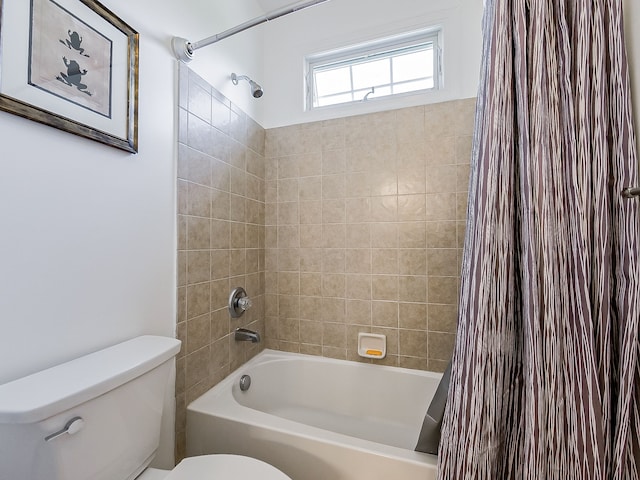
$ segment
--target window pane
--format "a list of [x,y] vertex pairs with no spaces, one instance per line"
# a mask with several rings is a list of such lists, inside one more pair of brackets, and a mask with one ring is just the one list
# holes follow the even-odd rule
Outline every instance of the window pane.
[[322,96],[351,91],[351,82],[349,68],[348,66],[341,68],[323,71],[315,73],[315,80],[316,92],[318,96]]
[[393,88],[393,93],[395,94],[415,91],[419,90],[428,89],[434,88],[433,78],[428,78],[399,84],[395,84]]
[[433,76],[433,49],[428,50],[416,52],[403,55],[393,58],[393,74],[394,82],[399,82]]
[[[375,87],[375,92],[368,95],[367,100],[371,99],[386,96],[392,94],[391,88],[392,87],[388,85],[383,87]],[[362,101],[367,93],[371,92],[371,88],[367,88],[369,89],[364,89],[354,92],[354,101]]]
[[336,95],[325,97],[319,97],[316,104],[313,105],[319,107],[322,106],[333,105],[342,103],[353,102],[353,97],[350,91],[349,93]]
[[[309,108],[346,103],[361,102],[366,95],[368,100],[418,91],[440,88],[438,80],[437,65],[439,58],[435,56],[439,50],[438,43],[439,33],[435,30],[416,32],[399,37],[372,41],[370,46],[358,45],[330,53],[314,55],[308,64],[312,72],[311,83],[306,93]],[[376,90],[371,92],[373,86]]]
[[377,85],[384,85],[390,83],[390,58],[353,65],[352,68],[353,73],[354,89],[359,89],[366,88]]

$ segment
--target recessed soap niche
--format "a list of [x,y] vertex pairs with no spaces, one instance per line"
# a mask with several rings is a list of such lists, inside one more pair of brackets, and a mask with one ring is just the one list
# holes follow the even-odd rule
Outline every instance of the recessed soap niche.
[[375,334],[360,332],[358,335],[358,354],[362,357],[366,358],[381,359],[386,357],[386,336],[381,334]]

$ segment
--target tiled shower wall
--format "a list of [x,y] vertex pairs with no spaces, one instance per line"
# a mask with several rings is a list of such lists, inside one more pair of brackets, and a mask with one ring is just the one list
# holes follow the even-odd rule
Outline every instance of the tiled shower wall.
[[[230,332],[237,327],[247,327],[264,335],[264,231],[265,193],[264,129],[185,66],[180,65],[178,169],[177,173],[178,219],[177,337],[183,341],[176,365],[176,459],[184,458],[185,449],[186,405],[217,383],[264,347],[264,343],[235,342]],[[229,293],[236,286],[243,286],[253,300],[253,307],[239,319],[231,319],[227,309]]]
[[[265,130],[184,65],[180,65],[178,173],[178,291],[177,336],[184,342],[176,363],[176,458],[181,459],[185,452],[186,405],[265,347],[363,361],[356,353],[357,332],[386,334],[388,357],[377,363],[442,371],[450,357],[454,339],[462,242],[464,233],[474,99]],[[231,319],[226,308],[229,292],[236,286],[245,287],[255,304],[241,319]],[[265,340],[259,344],[235,343],[230,332],[240,325],[258,331]]]
[[357,360],[357,332],[384,334],[387,339],[387,358],[377,362],[390,365],[442,371],[452,353],[455,335],[461,250],[463,243],[475,99],[470,99],[267,130],[266,141],[266,227],[265,322],[267,348]]

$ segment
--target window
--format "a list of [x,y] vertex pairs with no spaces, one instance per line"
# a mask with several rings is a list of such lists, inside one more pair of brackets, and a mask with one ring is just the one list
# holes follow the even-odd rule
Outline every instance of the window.
[[422,92],[440,88],[441,64],[441,51],[439,47],[440,30],[430,29],[394,37],[335,51],[307,57],[307,109],[354,102],[367,101],[372,99],[413,92]]

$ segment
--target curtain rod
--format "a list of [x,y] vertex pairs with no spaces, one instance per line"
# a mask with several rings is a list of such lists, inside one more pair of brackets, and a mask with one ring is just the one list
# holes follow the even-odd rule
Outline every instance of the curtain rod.
[[172,49],[177,59],[186,63],[192,61],[194,51],[198,49],[212,44],[258,25],[318,4],[323,3],[330,0],[311,0],[302,3],[291,5],[275,10],[264,15],[260,16],[217,34],[196,42],[190,42],[184,38],[176,37],[172,38]]

